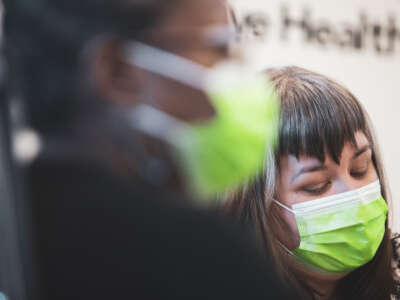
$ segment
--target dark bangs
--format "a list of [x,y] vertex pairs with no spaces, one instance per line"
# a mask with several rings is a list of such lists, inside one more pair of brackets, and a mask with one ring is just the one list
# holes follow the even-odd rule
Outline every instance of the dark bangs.
[[297,157],[304,155],[317,157],[322,163],[325,159],[325,149],[335,162],[339,163],[341,153],[346,142],[352,142],[356,147],[355,133],[360,130],[365,133],[370,141],[370,136],[363,109],[357,100],[348,90],[324,76],[296,67],[288,67],[278,70],[269,70],[267,74],[276,88],[277,93],[281,98],[281,123],[279,145],[279,155],[293,155]]

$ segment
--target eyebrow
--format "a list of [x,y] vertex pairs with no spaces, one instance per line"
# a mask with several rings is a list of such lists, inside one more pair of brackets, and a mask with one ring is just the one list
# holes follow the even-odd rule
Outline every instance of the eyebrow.
[[314,165],[316,166],[304,167],[297,172],[291,179],[291,182],[293,182],[296,178],[305,173],[307,173],[321,171],[327,170],[327,167],[324,165]]
[[[319,171],[323,171],[327,169],[328,168],[324,165],[314,165],[316,166],[304,167],[297,172],[291,179],[291,182],[293,182],[296,178],[305,173],[315,172]],[[366,145],[357,150],[357,152],[353,155],[353,159],[357,158],[358,157],[362,154],[371,149],[371,147],[368,143],[368,145]]]
[[370,145],[366,145],[364,146],[358,150],[357,151],[353,156],[353,160],[354,159],[358,157],[362,154],[371,149],[371,146]]

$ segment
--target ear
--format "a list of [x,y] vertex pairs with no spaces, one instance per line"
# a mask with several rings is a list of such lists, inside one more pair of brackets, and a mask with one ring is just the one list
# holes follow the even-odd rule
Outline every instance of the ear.
[[145,82],[145,72],[127,63],[124,57],[124,41],[120,39],[112,38],[102,39],[93,43],[91,47],[89,62],[89,74],[94,90],[101,98],[119,105],[132,104],[139,102],[139,92],[143,87],[143,82]]

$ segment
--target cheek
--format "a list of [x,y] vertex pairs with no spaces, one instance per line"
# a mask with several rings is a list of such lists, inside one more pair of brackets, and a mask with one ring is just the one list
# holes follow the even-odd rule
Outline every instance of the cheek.
[[277,208],[275,204],[272,211],[274,222],[274,231],[277,236],[278,240],[286,246],[289,250],[293,250],[299,246],[300,242],[300,238],[295,218],[293,214],[279,207]]
[[[188,122],[198,122],[210,119],[211,117],[215,115],[215,110],[213,106],[206,95],[202,92],[176,82],[154,76],[151,82],[147,88],[147,92],[150,97],[149,101],[153,102],[148,103],[180,120]],[[187,101],[187,99],[191,99],[191,101]]]
[[289,250],[293,250],[299,246],[300,244],[300,238],[297,226],[296,220],[293,214],[285,210],[282,216],[283,219],[287,225],[288,231],[290,235],[288,233],[288,242],[287,246]]
[[369,173],[369,181],[372,182],[378,179],[378,174],[375,167],[373,163],[371,161],[370,169],[371,171]]

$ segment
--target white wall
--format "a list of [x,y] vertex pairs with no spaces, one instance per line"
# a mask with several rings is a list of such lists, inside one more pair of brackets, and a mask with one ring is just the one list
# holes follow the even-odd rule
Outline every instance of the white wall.
[[[242,42],[246,47],[248,56],[254,69],[260,70],[268,67],[288,65],[298,65],[327,75],[348,87],[359,99],[367,109],[375,126],[388,177],[395,209],[393,228],[400,232],[400,216],[399,212],[400,190],[400,35],[400,0],[234,0],[230,0],[242,29]],[[292,22],[289,27],[284,25],[285,13]],[[300,20],[304,20],[302,28]],[[286,13],[282,12],[286,6]]]

